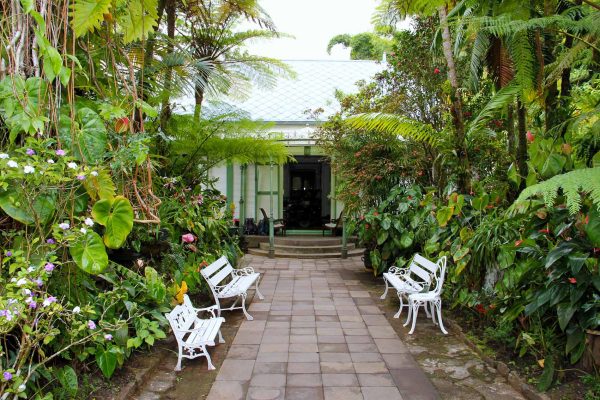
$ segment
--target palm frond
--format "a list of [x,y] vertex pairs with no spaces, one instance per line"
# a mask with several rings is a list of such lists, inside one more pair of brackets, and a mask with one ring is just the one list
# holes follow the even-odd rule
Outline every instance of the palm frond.
[[438,134],[431,125],[420,122],[400,115],[381,113],[365,113],[351,116],[344,120],[345,124],[352,128],[388,135],[392,138],[396,139],[400,139],[404,138],[427,143],[435,147],[439,139]]

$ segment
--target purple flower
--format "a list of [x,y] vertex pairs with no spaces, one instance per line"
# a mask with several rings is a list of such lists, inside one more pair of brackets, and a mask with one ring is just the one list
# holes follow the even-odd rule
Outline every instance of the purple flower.
[[31,156],[36,154],[36,152],[32,149],[28,148],[26,151],[26,154]]
[[66,154],[64,150],[60,149],[59,149],[55,151],[55,154],[58,156],[64,156]]
[[70,224],[67,222],[66,222],[59,224],[58,227],[63,230],[66,230],[70,228]]
[[47,272],[50,272],[54,270],[55,269],[55,265],[52,263],[49,262],[45,264],[45,267],[44,267]]
[[35,309],[37,308],[37,304],[33,299],[33,297],[29,297],[26,301],[29,308],[31,309]]
[[47,298],[46,298],[43,303],[43,306],[46,307],[53,303],[57,301],[56,297],[52,296],[51,296]]
[[87,324],[89,329],[93,330],[96,329],[96,324],[93,322],[95,321],[89,320]]
[[7,251],[6,254],[7,257],[11,257],[13,253],[11,251]]
[[77,175],[77,179],[81,181],[85,180],[87,178],[83,175]]
[[47,243],[50,244],[55,244],[56,242],[53,238],[49,238],[48,240],[47,238]]
[[7,310],[0,310],[0,316],[4,317],[5,315],[6,317]]
[[10,381],[13,377],[13,376],[10,372],[6,371],[3,373],[3,377],[5,381]]
[[105,340],[110,341],[114,338],[113,337],[111,334],[105,334],[104,336]]
[[38,285],[36,286],[41,287],[43,286],[43,282],[42,279],[38,278],[33,281]]

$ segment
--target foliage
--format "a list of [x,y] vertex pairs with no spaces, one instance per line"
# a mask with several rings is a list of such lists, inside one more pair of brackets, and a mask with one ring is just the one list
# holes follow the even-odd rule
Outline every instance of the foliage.
[[331,38],[327,46],[327,51],[329,55],[333,47],[340,44],[346,48],[351,48],[350,58],[353,60],[374,60],[378,61],[382,59],[385,53],[389,51],[391,47],[391,41],[374,33],[366,32],[353,35],[347,34],[337,35]]

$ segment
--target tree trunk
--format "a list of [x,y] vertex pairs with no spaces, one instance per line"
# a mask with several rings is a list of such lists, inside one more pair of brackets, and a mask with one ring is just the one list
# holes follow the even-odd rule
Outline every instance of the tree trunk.
[[508,105],[507,120],[507,130],[508,148],[508,152],[511,159],[513,162],[515,159],[515,144],[514,115],[514,111],[513,104]]
[[194,121],[199,121],[200,119],[202,103],[204,95],[204,90],[199,83],[196,83],[195,88],[195,100],[194,117]]
[[[568,67],[563,70],[561,77],[561,86],[560,95],[562,99],[564,99],[570,96],[572,88],[570,78],[571,73],[571,69],[572,68]],[[567,50],[572,48],[573,44],[573,36],[569,35],[565,35],[565,47]],[[578,6],[582,4],[582,0],[577,0],[573,3]],[[576,16],[576,20],[580,19]]]
[[438,7],[438,12],[443,42],[443,51],[446,61],[448,69],[448,78],[452,88],[452,92],[451,96],[452,100],[451,112],[453,119],[453,124],[455,129],[456,149],[460,167],[458,179],[459,191],[464,193],[470,191],[470,181],[471,174],[469,161],[466,147],[464,119],[462,108],[462,101],[459,89],[458,77],[452,51],[452,39],[448,22],[446,6]]
[[154,33],[149,36],[146,45],[144,55],[144,68],[149,67],[153,59],[154,52],[155,38],[155,34],[160,27],[160,23],[165,9],[166,2],[168,1],[171,3],[176,0],[159,0],[157,10],[157,14],[158,16],[157,20],[157,24],[154,29]]
[[522,178],[520,190],[526,187],[525,179],[528,175],[527,156],[527,139],[526,135],[527,131],[526,120],[526,110],[524,106],[520,100],[517,101],[518,137],[517,146],[517,155],[516,160],[519,174]]

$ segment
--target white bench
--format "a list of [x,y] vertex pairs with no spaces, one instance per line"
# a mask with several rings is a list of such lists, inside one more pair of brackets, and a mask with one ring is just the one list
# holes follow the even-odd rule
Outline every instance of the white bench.
[[[201,270],[201,274],[206,280],[214,296],[219,317],[222,311],[229,311],[237,309],[242,309],[248,321],[254,318],[246,311],[246,303],[247,291],[251,285],[255,284],[256,293],[261,300],[265,298],[260,292],[258,286],[260,279],[260,273],[256,273],[253,268],[249,267],[241,269],[234,269],[230,264],[226,257],[222,257]],[[235,302],[228,308],[221,308],[219,299],[234,298],[236,298]],[[242,302],[241,306],[236,306],[240,298]]]
[[[222,324],[225,320],[224,318],[215,316],[215,306],[199,309],[193,307],[187,295],[184,295],[184,305],[178,305],[169,313],[165,315],[170,324],[177,341],[178,347],[178,361],[174,371],[181,371],[181,366],[182,358],[192,359],[203,356],[207,358],[208,370],[215,370],[208,352],[205,346],[214,346],[216,336],[219,335],[219,343],[224,343],[220,330]],[[209,312],[213,317],[205,320],[198,317],[198,312]]]
[[[409,295],[428,291],[430,287],[433,275],[434,277],[442,264],[445,268],[446,260],[446,256],[442,257],[435,263],[423,257],[417,253],[414,256],[409,266],[405,268],[391,267],[388,272],[382,274],[386,285],[385,291],[380,298],[385,300],[390,285],[396,289],[400,304],[399,311],[393,316],[398,319],[404,306],[409,307],[409,304],[404,304],[404,299],[408,297]],[[429,311],[426,307],[426,312],[429,317]]]

